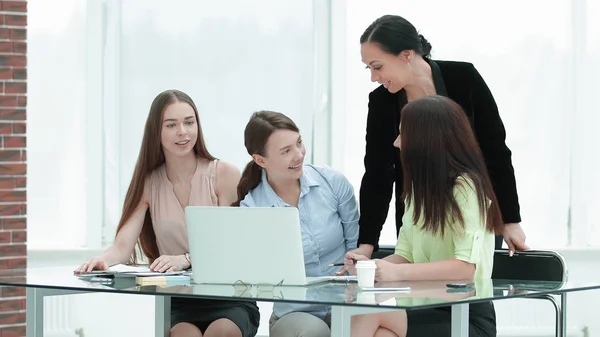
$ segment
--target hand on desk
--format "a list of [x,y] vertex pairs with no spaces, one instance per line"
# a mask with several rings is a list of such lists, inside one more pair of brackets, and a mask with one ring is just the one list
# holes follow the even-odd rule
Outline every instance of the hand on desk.
[[401,273],[406,266],[405,264],[398,264],[394,263],[384,260],[378,259],[374,259],[375,263],[377,267],[375,271],[375,282],[385,282],[396,281],[404,279]]
[[190,266],[189,262],[187,260],[184,255],[175,255],[177,256],[169,255],[161,255],[150,265],[150,269],[155,272],[180,271],[184,270]]
[[90,272],[94,270],[108,270],[108,266],[106,262],[98,258],[93,258],[88,260],[84,263],[78,268],[74,271],[76,275],[77,274],[88,272]]

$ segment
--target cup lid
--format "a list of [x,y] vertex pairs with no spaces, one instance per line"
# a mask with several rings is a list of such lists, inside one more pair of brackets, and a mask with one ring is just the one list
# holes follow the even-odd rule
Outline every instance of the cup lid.
[[371,260],[360,260],[362,261],[357,261],[356,266],[357,267],[369,267],[373,266],[374,267],[376,266],[375,261]]

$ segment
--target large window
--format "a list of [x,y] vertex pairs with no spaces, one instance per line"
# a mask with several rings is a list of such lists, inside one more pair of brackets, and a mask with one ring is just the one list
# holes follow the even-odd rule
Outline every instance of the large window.
[[28,224],[28,249],[78,248],[85,245],[86,225],[86,134],[86,10],[84,2],[73,0],[42,1],[37,0],[28,2],[28,78],[27,137],[28,167],[27,182]]
[[600,75],[600,66],[597,61],[600,57],[600,23],[594,15],[600,11],[600,3],[596,1],[578,1],[572,0],[574,13],[573,20],[573,40],[576,47],[572,51],[574,62],[573,83],[573,97],[575,108],[564,112],[570,120],[573,128],[571,144],[572,156],[572,184],[571,199],[572,217],[571,221],[573,230],[572,237],[572,245],[600,247],[600,224],[598,220],[597,211],[600,206],[600,175],[598,174],[600,165],[600,140],[598,136],[598,125],[600,125],[600,110],[597,100],[598,79]]
[[[523,221],[530,246],[537,247],[600,245],[600,233],[592,210],[600,204],[596,126],[600,123],[600,113],[593,101],[600,68],[593,60],[600,59],[600,25],[591,15],[600,11],[598,2],[573,0],[488,2],[472,1],[319,1],[283,2],[274,0],[246,1],[171,1],[167,7],[163,1],[119,0],[85,1],[59,0],[60,6],[40,0],[29,1],[28,207],[28,248],[100,248],[112,242],[124,198],[138,154],[145,120],[152,98],[163,89],[178,88],[189,93],[198,105],[209,151],[241,168],[250,159],[243,146],[242,130],[252,111],[271,108],[288,114],[299,124],[309,149],[309,163],[330,164],[347,175],[358,193],[363,172],[364,141],[368,93],[376,87],[360,59],[359,36],[376,17],[393,12],[408,18],[433,45],[433,58],[473,62],[491,88],[507,130],[507,142],[512,151]],[[396,242],[392,204],[381,242],[388,245]]]
[[[126,1],[112,0],[84,2],[61,0],[61,19],[43,20],[43,16],[51,11],[42,0],[31,1],[30,58],[31,79],[28,145],[30,149],[28,202],[29,206],[30,248],[100,248],[112,243],[125,195],[139,151],[145,121],[153,98],[162,90],[175,88],[185,91],[195,100],[209,151],[219,158],[233,163],[241,169],[250,159],[243,146],[243,130],[251,114],[258,110],[273,110],[285,113],[299,125],[309,152],[307,161],[326,161],[329,153],[327,130],[321,130],[328,124],[312,123],[316,120],[327,121],[329,109],[328,38],[329,9],[326,2],[283,2],[275,0],[245,1],[170,1]],[[315,135],[320,146],[313,149]]]

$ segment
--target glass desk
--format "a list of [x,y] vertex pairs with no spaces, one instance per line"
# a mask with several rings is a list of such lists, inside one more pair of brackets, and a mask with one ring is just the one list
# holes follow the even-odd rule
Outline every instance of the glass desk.
[[469,303],[494,300],[529,297],[551,294],[558,294],[561,298],[563,321],[566,316],[566,292],[593,290],[600,288],[600,282],[596,284],[580,284],[574,279],[566,283],[554,282],[507,280],[492,280],[476,281],[473,287],[466,289],[453,289],[445,287],[448,282],[401,282],[377,283],[376,287],[410,287],[410,291],[400,292],[365,292],[358,289],[356,283],[324,283],[307,286],[275,286],[234,284],[224,285],[196,284],[165,286],[140,286],[135,284],[135,278],[116,278],[110,283],[93,282],[73,275],[74,266],[66,267],[33,268],[0,271],[0,286],[9,286],[25,287],[27,303],[26,311],[27,337],[39,337],[43,335],[43,299],[48,296],[54,296],[83,293],[100,292],[154,296],[156,313],[155,318],[156,337],[168,336],[170,325],[170,300],[171,296],[211,299],[301,303],[332,305],[332,315],[331,328],[333,337],[350,336],[350,319],[352,315],[403,309],[421,309],[445,306],[452,306],[452,337],[468,336]]

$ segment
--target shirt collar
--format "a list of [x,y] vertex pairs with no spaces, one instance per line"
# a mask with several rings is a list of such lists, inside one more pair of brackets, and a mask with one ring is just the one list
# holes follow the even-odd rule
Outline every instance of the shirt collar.
[[[441,70],[438,64],[433,60],[426,58],[423,59],[429,64],[431,68],[434,85],[437,95],[448,97],[447,91]],[[405,90],[404,88],[398,92],[398,100],[401,107],[402,107],[408,103]]]
[[448,95],[444,80],[442,74],[441,69],[440,69],[438,64],[433,60],[432,60],[425,58],[426,62],[430,65],[432,73],[433,80],[436,91],[438,95],[446,96],[447,98]]
[[[271,202],[271,207],[288,207],[289,205],[278,196],[268,182],[266,170],[262,169],[261,181],[265,189],[265,192],[268,198]],[[306,165],[303,169],[303,173],[300,179],[300,198],[309,193],[311,187],[319,186],[319,183],[310,176],[311,175],[306,172]]]
[[300,179],[301,192],[300,197],[301,197],[309,192],[311,187],[319,186],[319,183],[312,177],[310,173],[306,170],[307,166],[303,166],[303,173]]

